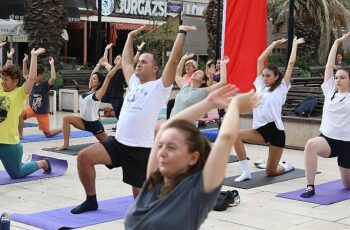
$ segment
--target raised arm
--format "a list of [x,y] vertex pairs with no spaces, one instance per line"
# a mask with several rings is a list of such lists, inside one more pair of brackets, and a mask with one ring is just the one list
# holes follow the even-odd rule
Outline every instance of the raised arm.
[[143,40],[140,45],[137,45],[137,51],[134,57],[134,64],[136,64],[138,59],[140,56],[143,50],[145,43]]
[[333,69],[335,65],[335,60],[337,51],[339,44],[346,40],[346,39],[350,38],[350,32],[348,32],[341,37],[335,40],[333,44],[329,53],[327,62],[325,72],[324,81],[328,80],[329,78],[333,76]]
[[100,89],[96,91],[95,95],[98,100],[102,100],[101,99],[104,95],[105,94],[108,87],[110,81],[115,75],[118,69],[118,66],[114,66],[110,72],[109,71]]
[[[108,59],[103,57],[101,58],[100,59],[93,70],[92,71],[90,75],[90,77],[94,74],[98,72],[99,72],[100,68],[102,65],[102,63],[107,62],[109,62],[106,60]],[[91,88],[90,81],[89,82],[89,89]]]
[[25,83],[24,84],[24,90],[26,94],[30,94],[31,91],[35,82],[35,78],[37,77],[37,59],[39,55],[45,53],[45,49],[43,48],[38,48],[37,50],[33,49],[32,48],[31,55],[31,62],[29,72],[29,76]]
[[109,71],[112,69],[112,65],[109,64],[108,59],[108,54],[110,49],[112,48],[113,44],[114,43],[109,43],[105,48],[104,52],[103,57],[106,58],[106,61],[102,63],[101,63],[105,68],[108,72]]
[[[237,137],[240,125],[239,118],[239,114],[249,112],[253,108],[259,104],[259,100],[258,96],[254,92],[252,89],[250,92],[238,95],[233,98],[228,108],[222,123],[217,139],[213,145],[205,165],[203,169],[203,177],[204,191],[209,193],[216,188],[221,184],[224,178],[226,170],[227,162],[233,145]],[[209,95],[209,97],[213,95]]]
[[257,76],[261,75],[264,67],[264,62],[266,58],[270,55],[272,51],[275,47],[276,46],[283,43],[287,41],[287,39],[283,38],[284,39],[277,40],[272,42],[264,51],[259,57],[257,61]]
[[49,78],[48,83],[51,87],[53,85],[56,79],[56,73],[54,60],[50,55],[49,59],[50,69],[50,80]]
[[302,44],[306,41],[302,38],[297,39],[297,37],[294,37],[292,47],[292,49],[288,64],[286,71],[285,70],[284,80],[287,86],[289,86],[292,73],[296,60],[297,46],[300,44]]
[[170,56],[166,64],[161,77],[163,85],[166,87],[168,87],[174,82],[176,73],[176,67],[178,64],[180,60],[184,45],[185,35],[186,37],[187,32],[196,30],[197,28],[194,26],[180,25],[179,28],[179,33],[178,33],[173,46],[171,52]]
[[10,51],[7,51],[7,60],[5,65],[12,65],[13,63],[13,56],[15,52],[15,49],[13,48],[11,48]]
[[158,151],[158,146],[159,138],[165,127],[174,120],[178,119],[182,119],[187,120],[191,122],[195,122],[200,117],[204,114],[212,109],[217,108],[222,108],[227,107],[230,101],[230,97],[239,90],[233,85],[227,85],[222,87],[221,87],[210,95],[200,102],[193,105],[176,114],[176,115],[172,117],[160,126],[160,128],[157,133],[156,138],[151,151],[149,158],[147,170],[147,179],[152,173],[158,169],[158,165],[156,156]]
[[143,26],[131,32],[128,35],[127,40],[124,46],[124,48],[122,54],[122,68],[126,83],[129,84],[129,81],[132,75],[135,71],[134,55],[133,46],[135,37],[143,30],[145,26]]
[[208,94],[212,92],[223,85],[226,84],[227,80],[227,73],[226,66],[230,59],[228,58],[230,57],[225,56],[224,59],[220,60],[220,79],[219,83],[212,85],[209,87],[208,88]]
[[28,54],[25,53],[24,56],[22,66],[22,71],[24,79],[27,80],[28,76],[29,76],[28,63],[29,58]]
[[182,76],[184,66],[186,61],[194,57],[194,53],[190,52],[188,52],[184,55],[183,55],[179,62],[177,66],[176,71],[175,81],[179,88],[182,88],[183,84],[187,81]]

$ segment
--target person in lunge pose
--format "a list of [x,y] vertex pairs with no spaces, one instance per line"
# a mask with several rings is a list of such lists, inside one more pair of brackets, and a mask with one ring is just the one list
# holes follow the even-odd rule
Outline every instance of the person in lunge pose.
[[78,116],[71,115],[63,117],[63,123],[62,127],[64,138],[64,144],[57,150],[62,150],[69,149],[70,124],[76,128],[88,131],[94,134],[96,138],[100,141],[106,140],[108,136],[104,129],[104,127],[100,120],[99,110],[101,99],[105,93],[111,79],[115,76],[119,66],[115,66],[107,75],[105,79],[102,74],[98,72],[101,62],[105,62],[105,58],[101,58],[98,64],[97,64],[90,77],[89,86],[89,91],[84,93],[80,96],[79,101],[80,115]]
[[31,62],[28,80],[21,86],[19,86],[21,78],[21,70],[16,66],[11,64],[7,64],[2,68],[0,70],[0,123],[0,159],[6,171],[12,179],[22,178],[40,169],[44,169],[44,173],[51,173],[51,166],[49,160],[47,159],[25,163],[22,163],[23,147],[19,140],[18,129],[19,117],[23,110],[26,101],[35,83],[37,72],[37,56],[45,52],[45,49],[40,48],[36,50],[34,48],[31,52]]
[[[198,102],[202,100],[210,93],[225,84],[227,79],[226,74],[226,65],[229,61],[228,57],[221,61],[221,66],[223,71],[222,76],[218,84],[214,84],[209,87],[200,87],[206,83],[207,77],[205,73],[201,70],[196,71],[190,76],[191,84],[186,79],[181,76],[182,74],[183,65],[187,59],[191,58],[194,55],[191,53],[186,53],[182,58],[180,62],[177,67],[177,72],[175,80],[180,89],[179,93],[175,96],[175,103],[170,116],[173,116],[179,112],[193,104]],[[213,75],[215,70],[214,68],[211,68],[211,72],[209,74]]]
[[[20,117],[19,126],[18,128],[20,139],[23,135],[23,126],[24,120],[35,116],[38,122],[39,129],[43,132],[46,137],[50,137],[58,134],[62,132],[62,128],[54,129],[50,129],[50,98],[49,100],[50,89],[53,85],[56,79],[56,74],[54,60],[52,57],[49,57],[49,62],[51,70],[51,74],[49,80],[44,80],[44,67],[41,63],[37,67],[37,75],[35,79],[35,83],[29,97],[29,104],[24,109]],[[28,71],[27,67],[28,55],[25,54],[23,61],[23,75],[26,80],[28,77]]]
[[[238,133],[240,113],[248,112],[259,103],[258,97],[253,91],[236,96],[230,101],[230,97],[238,90],[232,85],[226,85],[214,91],[203,100],[191,106],[177,114],[161,125],[150,155],[147,171],[147,179],[139,195],[129,209],[125,221],[125,229],[198,229],[212,209],[224,178],[230,151]],[[193,124],[199,117],[214,108],[223,108],[229,106],[217,138],[211,149],[209,141],[201,135],[199,131]]]
[[276,176],[292,170],[295,168],[289,163],[279,163],[282,155],[285,144],[285,135],[284,128],[281,117],[282,107],[286,100],[286,96],[290,86],[290,81],[296,58],[297,45],[304,43],[304,38],[294,38],[291,54],[286,71],[284,75],[279,71],[277,66],[270,64],[264,67],[264,61],[270,54],[275,46],[284,43],[287,39],[283,39],[275,41],[259,56],[257,63],[257,77],[254,83],[257,93],[260,95],[262,102],[258,107],[253,110],[253,129],[243,129],[239,130],[239,134],[234,147],[241,165],[242,170],[242,174],[234,180],[238,182],[251,179],[251,175],[247,159],[246,152],[243,142],[254,143],[269,143],[269,151],[266,169],[266,176]]
[[321,133],[319,137],[315,137],[307,141],[304,152],[304,157],[307,186],[305,192],[300,195],[301,197],[308,198],[315,194],[315,190],[314,186],[315,182],[315,177],[317,169],[317,160],[318,156],[325,158],[339,157],[337,159],[340,173],[343,186],[347,189],[350,189],[350,111],[350,69],[339,68],[334,77],[333,70],[335,63],[335,57],[339,44],[350,38],[350,32],[349,32],[341,37],[335,40],[329,54],[324,77],[324,81],[321,86],[325,98],[320,129]]
[[95,170],[95,165],[100,164],[104,164],[109,168],[122,167],[123,171],[123,181],[132,186],[134,198],[136,197],[146,177],[146,173],[147,163],[151,147],[153,143],[156,123],[161,107],[165,104],[169,97],[172,89],[172,85],[175,78],[176,66],[180,59],[183,48],[186,32],[197,29],[194,27],[181,25],[173,46],[171,54],[160,78],[156,78],[160,63],[158,57],[151,53],[144,53],[140,55],[135,70],[134,63],[133,41],[143,28],[142,27],[129,33],[122,55],[122,69],[129,88],[127,92],[117,125],[116,135],[101,142],[90,146],[80,151],[77,160],[79,176],[85,190],[86,196],[86,200],[80,205],[70,211],[74,214],[78,214],[83,212],[96,210],[98,206],[96,195],[95,180],[96,175]]

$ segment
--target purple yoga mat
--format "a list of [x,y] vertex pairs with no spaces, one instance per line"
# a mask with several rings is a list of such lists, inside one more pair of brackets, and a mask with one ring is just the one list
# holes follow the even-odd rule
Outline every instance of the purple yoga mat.
[[350,199],[350,191],[345,189],[342,184],[341,180],[337,180],[337,181],[328,182],[323,184],[317,185],[315,187],[316,192],[314,196],[309,198],[304,198],[300,197],[300,193],[301,195],[305,190],[306,189],[302,189],[290,192],[278,194],[277,197],[279,197],[296,200],[306,202],[314,203],[318,204],[327,205],[339,202],[345,200]]
[[15,213],[10,216],[11,220],[47,230],[65,228],[78,228],[110,221],[121,219],[125,217],[128,208],[133,201],[133,196],[127,196],[114,199],[106,200],[99,202],[99,209],[95,211],[92,211],[76,215],[70,213],[70,210],[76,206],[74,206],[29,214],[21,214]]
[[32,161],[36,161],[41,160],[44,158],[48,158],[50,162],[52,169],[52,170],[51,174],[43,174],[43,170],[41,169],[23,178],[17,179],[11,179],[7,173],[6,171],[0,171],[0,185],[16,183],[40,179],[48,178],[53,177],[57,177],[63,175],[66,171],[68,167],[68,164],[66,160],[58,159],[50,157],[37,155],[36,154],[32,154]]
[[[21,143],[33,142],[46,141],[63,139],[63,134],[61,133],[59,134],[51,137],[47,137],[43,134],[25,135],[20,140]],[[93,134],[89,132],[85,131],[72,131],[70,134],[70,138],[87,137],[92,136]]]

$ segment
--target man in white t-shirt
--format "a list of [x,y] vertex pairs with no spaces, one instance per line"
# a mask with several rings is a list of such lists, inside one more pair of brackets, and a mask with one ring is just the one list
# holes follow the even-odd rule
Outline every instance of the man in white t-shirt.
[[79,176],[85,190],[87,198],[83,203],[71,210],[72,214],[77,214],[98,209],[96,194],[95,181],[96,174],[94,166],[98,164],[104,164],[109,168],[122,167],[123,171],[123,181],[132,186],[134,198],[136,197],[140,190],[146,177],[147,164],[149,155],[154,138],[154,133],[158,115],[162,106],[166,103],[170,95],[175,77],[176,67],[181,57],[186,33],[196,29],[196,27],[186,26],[181,25],[172,49],[170,56],[160,79],[156,79],[157,73],[160,65],[159,60],[153,53],[144,53],[140,55],[135,70],[134,63],[133,40],[143,29],[143,27],[129,33],[122,55],[122,67],[125,79],[128,85],[128,90],[120,114],[120,118],[118,122],[115,137],[110,137],[106,140],[88,147],[80,151],[77,159]]

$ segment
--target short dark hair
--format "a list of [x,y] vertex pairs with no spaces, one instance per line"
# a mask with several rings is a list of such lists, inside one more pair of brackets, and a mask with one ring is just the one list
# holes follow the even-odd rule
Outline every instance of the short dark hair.
[[349,79],[350,77],[350,68],[349,68],[342,67],[338,69],[337,72],[340,70],[342,70],[348,73]]
[[37,64],[37,75],[41,75],[39,74],[43,75],[44,73],[44,69],[45,71],[44,65],[40,64]]
[[18,80],[17,86],[19,86],[19,85],[21,81],[21,71],[19,67],[15,65],[6,65],[1,69],[0,70],[0,74],[10,77],[13,80]]

